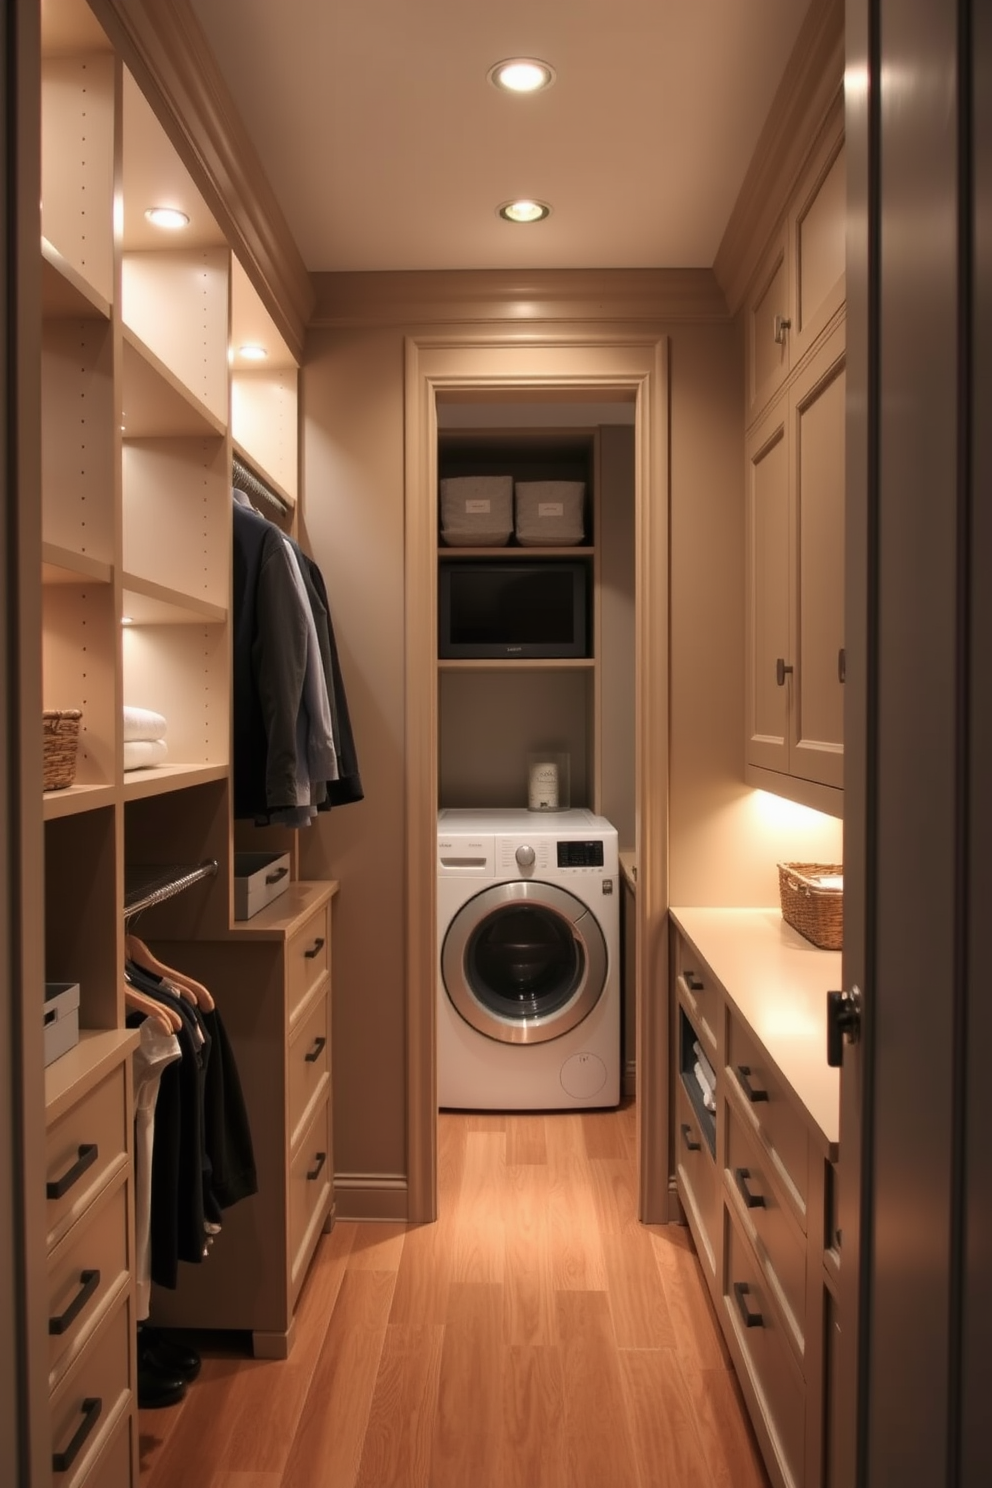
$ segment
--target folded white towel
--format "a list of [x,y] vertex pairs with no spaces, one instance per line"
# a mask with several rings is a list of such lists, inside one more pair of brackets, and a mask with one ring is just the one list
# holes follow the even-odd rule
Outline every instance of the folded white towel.
[[123,767],[125,771],[157,765],[163,762],[168,752],[166,741],[162,739],[155,740],[133,740],[124,742],[124,763]]
[[703,1096],[704,1107],[709,1111],[716,1112],[714,1089],[709,1085],[698,1061],[694,1066],[693,1072]]
[[716,1079],[715,1072],[712,1065],[705,1052],[698,1041],[694,1041],[692,1047],[695,1055],[702,1069],[711,1090],[715,1090]]
[[151,710],[125,705],[123,711],[124,741],[159,741],[165,738],[167,731],[167,721],[164,716]]

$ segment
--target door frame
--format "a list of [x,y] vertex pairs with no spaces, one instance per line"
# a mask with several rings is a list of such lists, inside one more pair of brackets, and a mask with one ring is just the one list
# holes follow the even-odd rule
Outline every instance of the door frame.
[[437,1218],[436,984],[437,980],[436,832],[438,803],[437,654],[437,401],[439,394],[479,398],[633,399],[635,407],[635,691],[636,854],[638,863],[636,992],[638,1117],[639,1215],[645,1222],[669,1220],[667,1071],[669,1034],[667,996],[646,997],[643,989],[668,987],[668,660],[669,390],[667,338],[652,331],[619,333],[583,327],[487,326],[405,338],[405,596],[406,860],[407,1172],[409,1221],[426,1222]]

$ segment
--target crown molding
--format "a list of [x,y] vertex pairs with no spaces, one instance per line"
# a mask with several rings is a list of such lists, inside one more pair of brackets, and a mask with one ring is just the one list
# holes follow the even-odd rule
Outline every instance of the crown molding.
[[187,0],[90,0],[91,7],[152,107],[214,213],[231,246],[295,356],[300,359],[313,299],[310,277],[202,29]]
[[501,323],[540,324],[551,322],[684,322],[725,323],[730,319],[726,301],[711,269],[613,269],[609,270],[495,270],[324,272],[311,275],[317,299],[310,326],[323,328],[368,325],[428,325]]
[[768,244],[784,220],[787,204],[813,149],[837,115],[842,115],[845,59],[844,0],[813,0],[761,135],[715,259],[714,272],[733,315],[741,308],[751,279]]

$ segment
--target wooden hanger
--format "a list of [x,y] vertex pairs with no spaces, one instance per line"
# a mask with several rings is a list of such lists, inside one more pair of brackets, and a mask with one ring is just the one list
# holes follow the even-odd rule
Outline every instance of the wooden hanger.
[[125,936],[125,953],[138,966],[170,982],[186,999],[205,1011],[212,1011],[215,1006],[212,996],[206,987],[193,979],[159,961],[150,951],[143,940],[128,932]]
[[133,1010],[140,1012],[155,1020],[166,1033],[172,1034],[182,1030],[182,1019],[178,1013],[126,983],[124,991],[125,1004]]

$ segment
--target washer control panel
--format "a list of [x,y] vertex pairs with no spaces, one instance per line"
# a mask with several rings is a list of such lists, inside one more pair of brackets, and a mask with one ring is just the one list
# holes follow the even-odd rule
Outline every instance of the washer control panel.
[[557,842],[557,867],[562,868],[604,868],[604,845],[602,840],[592,840],[562,840]]

